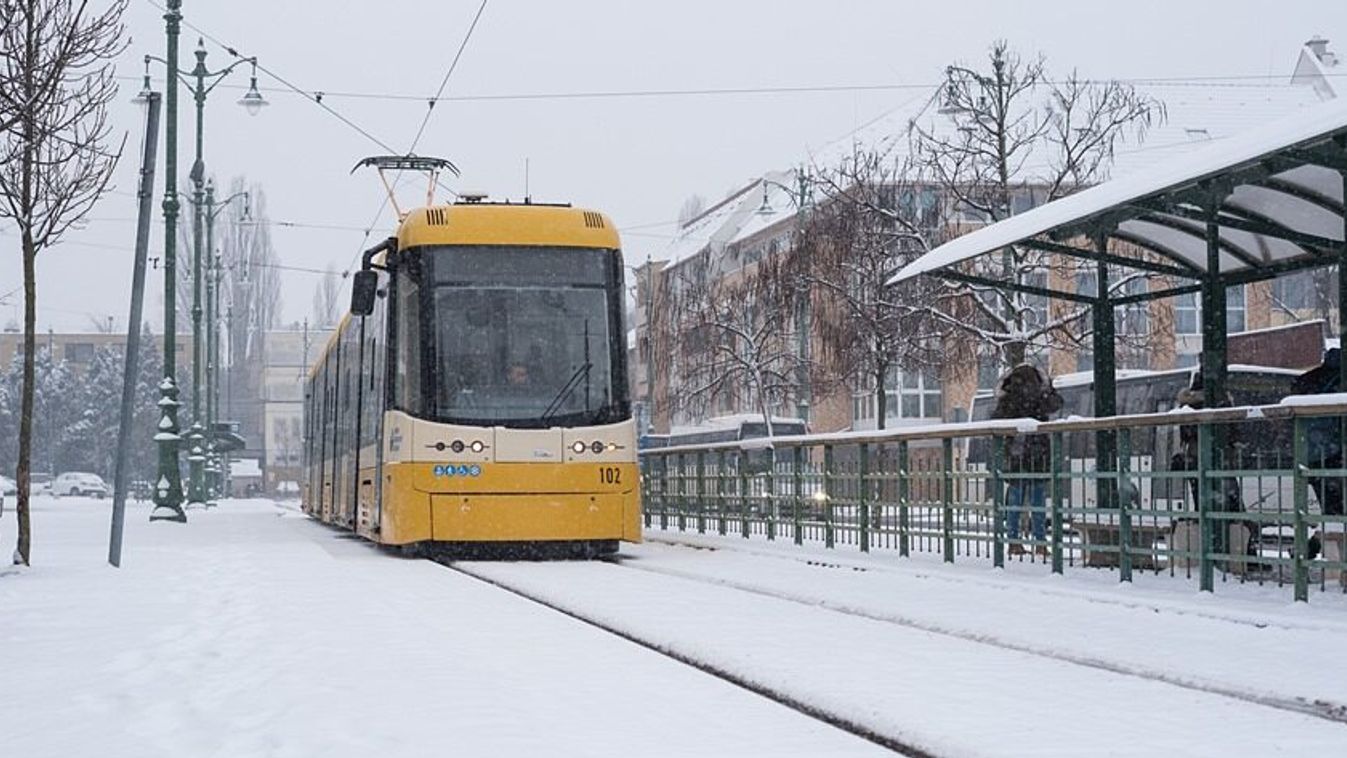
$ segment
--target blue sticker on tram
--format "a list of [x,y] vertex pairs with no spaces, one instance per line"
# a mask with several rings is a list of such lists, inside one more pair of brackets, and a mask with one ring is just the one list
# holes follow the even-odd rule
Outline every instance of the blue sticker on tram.
[[445,465],[434,465],[432,474],[436,477],[445,477],[466,476],[477,477],[481,475],[482,470],[479,465],[471,465],[461,464],[457,465],[451,464]]

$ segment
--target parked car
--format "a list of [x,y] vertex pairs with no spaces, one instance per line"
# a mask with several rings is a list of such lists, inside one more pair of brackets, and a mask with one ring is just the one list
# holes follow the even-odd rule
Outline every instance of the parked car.
[[40,472],[32,472],[30,475],[30,492],[33,494],[51,494],[53,478],[51,474]]
[[7,496],[15,496],[17,493],[17,485],[14,480],[4,476],[0,476],[0,498]]
[[58,476],[51,485],[52,493],[57,496],[69,495],[74,496],[91,496],[99,498],[106,497],[110,491],[107,485],[102,478],[95,474],[82,472],[67,472]]

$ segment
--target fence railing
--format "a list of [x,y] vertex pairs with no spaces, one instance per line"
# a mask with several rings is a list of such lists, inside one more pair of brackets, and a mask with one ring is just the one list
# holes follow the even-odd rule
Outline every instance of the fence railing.
[[[1341,444],[1347,429],[1347,397],[1293,398],[1279,405],[1047,422],[997,421],[650,449],[641,452],[645,527],[859,549],[938,554],[946,562],[981,560],[1002,567],[1008,560],[1042,562],[1059,574],[1067,567],[1116,570],[1122,582],[1140,571],[1196,578],[1201,590],[1213,591],[1216,580],[1290,585],[1297,600],[1307,600],[1311,586],[1341,592],[1347,587],[1347,517],[1342,516],[1347,477]],[[1042,455],[1025,454],[1027,444]]]

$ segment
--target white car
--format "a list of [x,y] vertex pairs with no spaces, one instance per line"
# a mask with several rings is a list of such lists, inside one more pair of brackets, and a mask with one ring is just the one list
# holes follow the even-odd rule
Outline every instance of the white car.
[[7,496],[15,496],[17,493],[17,486],[14,480],[4,476],[0,476],[0,498]]
[[95,474],[80,472],[67,472],[56,477],[51,486],[52,494],[58,496],[70,495],[75,496],[90,496],[101,498],[109,496],[109,488],[102,478]]

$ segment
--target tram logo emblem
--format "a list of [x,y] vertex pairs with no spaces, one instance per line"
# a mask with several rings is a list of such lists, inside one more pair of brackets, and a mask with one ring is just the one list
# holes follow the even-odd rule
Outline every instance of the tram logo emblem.
[[481,467],[478,465],[468,465],[464,464],[454,465],[451,464],[447,465],[436,465],[433,469],[433,475],[436,477],[478,477],[481,473]]

